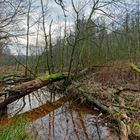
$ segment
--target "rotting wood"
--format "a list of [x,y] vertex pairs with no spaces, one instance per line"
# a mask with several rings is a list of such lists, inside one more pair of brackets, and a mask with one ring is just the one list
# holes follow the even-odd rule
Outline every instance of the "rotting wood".
[[4,108],[5,107],[9,104],[31,93],[32,92],[33,92],[42,87],[52,83],[58,81],[65,79],[67,77],[67,73],[55,73],[57,74],[46,75],[38,78],[34,80],[23,83],[19,85],[17,85],[14,87],[6,91],[11,95],[9,97],[4,100],[4,102],[0,103],[0,109]]
[[82,97],[86,98],[87,102],[88,103],[93,106],[94,106],[99,109],[102,113],[108,114],[112,114],[113,113],[109,110],[110,109],[100,103],[99,101],[94,98],[88,93],[84,91],[80,86],[78,89],[80,96],[84,96]]
[[0,82],[4,84],[14,84],[20,82],[25,82],[33,79],[29,78],[26,78],[22,76],[16,75],[18,74],[12,73],[14,74],[8,74],[1,77],[0,78]]
[[[128,140],[128,138],[130,134],[130,126],[129,125],[130,119],[127,115],[124,109],[122,108],[120,108],[119,116],[120,122],[120,128],[121,126],[120,135],[120,139],[123,140]],[[125,100],[123,98],[119,98],[120,107],[121,106],[125,106]]]
[[113,106],[117,107],[128,110],[135,112],[136,112],[140,111],[140,109],[130,106],[122,106],[118,104],[113,104]]
[[[67,72],[62,72],[64,73],[57,73],[49,75],[47,72],[46,75],[41,77],[36,78],[35,80],[30,80],[32,81],[25,82],[7,90],[6,91],[10,96],[3,101],[5,102],[0,103],[0,109],[1,109],[5,107],[9,104],[29,94],[32,92],[33,92],[44,86],[51,84],[57,81],[63,80],[67,78],[68,74]],[[78,78],[85,74],[85,73],[90,70],[89,69],[85,69],[81,71],[80,71],[78,75],[76,76],[72,74],[72,78],[76,77]]]
[[120,87],[122,88],[118,88],[116,92],[112,93],[115,95],[119,95],[123,92],[129,91],[134,92],[140,92],[140,89],[136,89],[128,88],[124,88]]
[[[117,113],[112,110],[108,108],[104,105],[103,105],[97,100],[90,95],[90,93],[88,93],[83,89],[80,87],[78,87],[79,95],[85,98],[86,99],[86,103],[87,103],[91,106],[95,106],[97,108],[103,113],[107,114],[108,115],[113,117],[111,118],[112,120],[115,124],[116,125],[120,140],[128,140],[128,138],[131,132],[130,133],[130,128],[128,123],[130,122],[130,119],[123,110],[121,110],[122,112]],[[124,106],[122,100],[121,102],[121,106]]]

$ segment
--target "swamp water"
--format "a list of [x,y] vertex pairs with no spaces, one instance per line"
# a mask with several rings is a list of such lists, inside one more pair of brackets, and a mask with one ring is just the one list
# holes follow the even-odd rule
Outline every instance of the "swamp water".
[[[8,105],[7,112],[7,119],[10,119],[16,117],[14,116],[22,115],[26,118],[27,122],[27,129],[30,135],[35,135],[36,139],[39,140],[117,140],[117,138],[115,138],[114,133],[111,128],[109,128],[103,123],[99,123],[102,121],[98,120],[97,119],[97,115],[98,117],[99,113],[83,106],[83,105],[76,104],[76,101],[66,101],[66,98],[62,97],[63,96],[57,95],[57,96],[48,92],[46,88],[42,88],[32,94],[28,95],[21,99],[12,103],[12,104]],[[73,106],[73,102],[75,102],[74,104]]]

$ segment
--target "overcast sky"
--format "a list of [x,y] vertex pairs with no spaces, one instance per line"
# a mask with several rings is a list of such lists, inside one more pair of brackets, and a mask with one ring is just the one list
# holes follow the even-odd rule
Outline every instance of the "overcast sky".
[[[60,35],[60,26],[61,28],[61,35],[63,35],[64,24],[64,19],[63,12],[60,6],[53,1],[55,0],[43,0],[44,4],[44,8],[46,11],[45,21],[46,25],[46,32],[48,33],[49,26],[51,21],[53,20],[52,27],[52,36],[54,40]],[[36,23],[41,15],[41,13],[40,0],[31,0],[33,1],[32,4],[30,16],[30,25],[32,25],[30,28],[30,44],[35,45],[37,36],[37,32],[39,26],[39,43],[40,46],[43,45],[44,40],[43,36],[43,32],[41,24],[40,25],[40,26]],[[100,9],[111,15],[111,17],[105,16],[104,16],[108,24],[114,20],[118,20],[119,18],[123,18],[123,14],[126,10],[123,4],[121,4],[121,2],[126,2],[127,4],[127,6],[128,10],[133,3],[133,6],[136,2],[140,1],[140,0],[120,0],[120,3],[116,3],[115,4],[103,7],[102,6],[103,5],[107,2],[113,1],[111,0],[100,0],[100,2],[98,6],[101,6],[101,8]],[[93,0],[73,0],[75,5],[76,9],[81,9],[80,14],[81,15],[85,15],[85,17],[88,17],[90,12],[93,5]],[[66,8],[67,22],[67,29],[69,29],[73,26],[75,19],[75,15],[74,11],[72,7],[71,0],[64,0],[65,10]],[[22,50],[20,46],[19,48],[19,42],[25,46],[26,46],[26,35],[25,37],[21,37],[16,40],[13,41],[16,43],[12,44],[15,47],[12,47],[11,52],[15,54],[19,53],[25,54],[25,50],[23,46]],[[23,28],[25,33],[26,33],[27,25],[26,16],[25,14],[24,20],[21,21],[19,26]],[[95,14],[93,14],[92,18],[94,19],[99,16],[103,16],[104,14],[102,11],[98,10],[97,10]]]

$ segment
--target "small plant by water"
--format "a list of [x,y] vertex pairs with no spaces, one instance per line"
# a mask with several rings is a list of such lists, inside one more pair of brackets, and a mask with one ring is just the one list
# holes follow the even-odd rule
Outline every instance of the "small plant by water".
[[8,123],[8,125],[3,128],[4,127],[0,126],[0,140],[28,140],[30,139],[28,134],[26,130],[26,122],[23,117],[18,118],[17,120],[10,123]]

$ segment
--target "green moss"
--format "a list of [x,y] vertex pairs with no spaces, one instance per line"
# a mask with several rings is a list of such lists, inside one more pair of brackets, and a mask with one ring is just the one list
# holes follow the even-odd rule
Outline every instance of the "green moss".
[[133,133],[136,135],[140,136],[140,122],[136,121],[133,125]]
[[140,122],[136,122],[134,125],[134,126],[136,129],[140,129]]
[[130,67],[135,71],[140,73],[140,68],[137,66],[133,64],[131,64]]
[[49,76],[49,71],[47,69],[45,72],[46,77],[48,74]]
[[57,74],[46,75],[39,78],[40,80],[45,81],[50,80],[48,79],[53,79],[53,80],[61,78],[65,78],[67,75],[67,73],[55,73]]
[[117,112],[116,115],[118,117],[119,117],[124,113],[122,112]]
[[90,103],[95,103],[93,101],[93,97],[89,94],[88,94],[80,87],[77,89],[79,90],[81,95],[85,97]]

